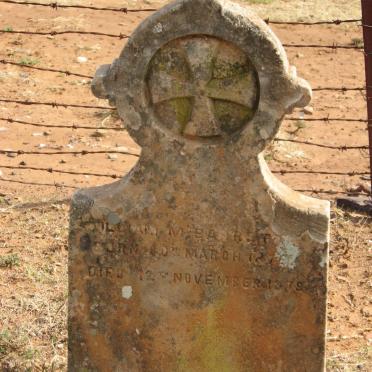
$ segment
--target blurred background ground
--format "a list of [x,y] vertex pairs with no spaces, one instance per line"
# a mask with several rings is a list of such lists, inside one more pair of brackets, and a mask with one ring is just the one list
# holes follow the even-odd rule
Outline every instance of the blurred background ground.
[[[68,228],[68,201],[74,189],[113,182],[110,178],[7,169],[3,166],[51,167],[62,170],[123,175],[136,163],[137,157],[122,155],[56,155],[52,156],[26,155],[8,156],[0,153],[0,371],[66,371],[67,232]],[[371,289],[370,268],[370,251],[372,247],[371,219],[333,209],[333,236],[331,259],[327,342],[329,371],[367,371],[372,369],[369,352],[372,330],[370,321],[371,307],[367,292]],[[24,126],[0,120],[0,149],[39,151],[119,150],[139,153],[139,149],[124,130],[119,132],[109,131],[101,128],[120,128],[120,123],[110,110],[57,108],[0,103],[0,117],[53,125],[84,125],[98,128],[91,130],[80,130]],[[31,66],[68,70],[87,75],[93,75],[97,67],[116,58],[125,44],[125,40],[89,35],[32,36],[7,33],[0,36],[0,58]],[[323,117],[366,118],[365,93],[350,91],[346,92],[314,92],[313,113],[294,112],[299,121],[285,122],[279,134],[281,138],[309,141],[332,145],[366,145],[368,141],[365,123],[332,122],[304,122],[303,117]],[[144,12],[127,14],[70,9],[53,9],[34,6],[13,5],[0,2],[0,29],[44,31],[78,30],[129,34],[149,14]],[[0,98],[99,105],[107,104],[91,96],[89,79],[33,70],[7,65],[0,65]],[[360,87],[365,85],[363,55],[359,50],[305,49],[287,48],[289,61],[297,67],[299,75],[308,80],[313,87],[326,86]],[[361,151],[339,151],[291,143],[278,142],[270,148],[266,156],[272,170],[286,169],[325,170],[344,172],[368,170],[368,153]],[[264,19],[306,21],[360,18],[360,0],[287,0],[251,0],[239,2],[252,5]],[[360,45],[362,41],[361,28],[353,24],[336,26],[271,26],[283,43]],[[368,180],[359,176],[339,176],[291,174],[280,176],[283,182],[296,189],[318,189],[343,191],[368,190]],[[65,0],[58,3],[137,8],[157,7],[166,2],[101,0],[93,1]],[[58,186],[26,185],[18,182],[53,184]],[[335,198],[321,193],[321,198]]]

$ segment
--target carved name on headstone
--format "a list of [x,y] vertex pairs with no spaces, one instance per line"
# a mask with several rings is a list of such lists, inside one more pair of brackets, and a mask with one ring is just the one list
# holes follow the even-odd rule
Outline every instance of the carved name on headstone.
[[293,191],[276,179],[266,165],[262,152],[275,136],[284,116],[294,108],[306,106],[311,98],[311,88],[289,65],[281,44],[265,23],[247,9],[223,0],[180,0],[172,3],[145,20],[132,35],[119,58],[112,65],[100,68],[93,84],[95,94],[115,103],[129,133],[143,149],[136,167],[120,181],[110,185],[79,191],[73,198],[71,216],[69,277],[69,371],[83,371],[246,372],[318,372],[324,369],[327,262],[329,235],[329,203],[304,196]]

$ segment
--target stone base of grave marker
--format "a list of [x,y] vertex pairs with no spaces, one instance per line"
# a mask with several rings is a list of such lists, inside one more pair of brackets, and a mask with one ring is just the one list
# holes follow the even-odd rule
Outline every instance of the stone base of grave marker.
[[132,36],[120,59],[111,66],[100,70],[96,92],[105,88],[109,93],[99,93],[116,101],[120,115],[125,119],[129,132],[143,148],[139,161],[132,171],[121,180],[111,185],[80,191],[72,199],[69,264],[69,371],[191,372],[319,372],[324,370],[326,296],[329,231],[329,203],[300,195],[278,181],[267,168],[262,152],[275,135],[283,116],[294,107],[306,105],[310,99],[310,89],[289,67],[282,46],[265,24],[250,12],[226,1],[210,0],[183,0],[175,2],[146,20]]

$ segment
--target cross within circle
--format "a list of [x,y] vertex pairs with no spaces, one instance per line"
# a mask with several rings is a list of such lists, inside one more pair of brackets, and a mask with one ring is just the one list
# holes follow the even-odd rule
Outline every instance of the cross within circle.
[[172,131],[190,139],[207,138],[215,138],[228,136],[238,131],[246,125],[253,117],[258,105],[259,90],[257,73],[249,59],[241,49],[227,42],[210,36],[199,35],[177,39],[172,41],[160,49],[151,60],[147,77],[147,86],[152,106],[156,115],[162,124]]

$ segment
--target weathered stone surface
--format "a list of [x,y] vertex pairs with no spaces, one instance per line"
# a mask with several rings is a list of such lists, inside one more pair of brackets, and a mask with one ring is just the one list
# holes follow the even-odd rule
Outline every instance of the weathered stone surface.
[[278,371],[318,372],[324,369],[327,262],[329,235],[329,203],[300,195],[279,182],[269,171],[261,153],[274,137],[284,115],[296,107],[307,106],[311,97],[311,89],[290,67],[280,42],[265,24],[247,9],[223,0],[180,0],[173,3],[150,17],[135,31],[121,55],[99,79],[99,96],[113,97],[129,133],[142,147],[141,157],[133,170],[120,181],[103,187],[79,191],[73,198],[70,236],[69,371],[218,371],[245,372]]

